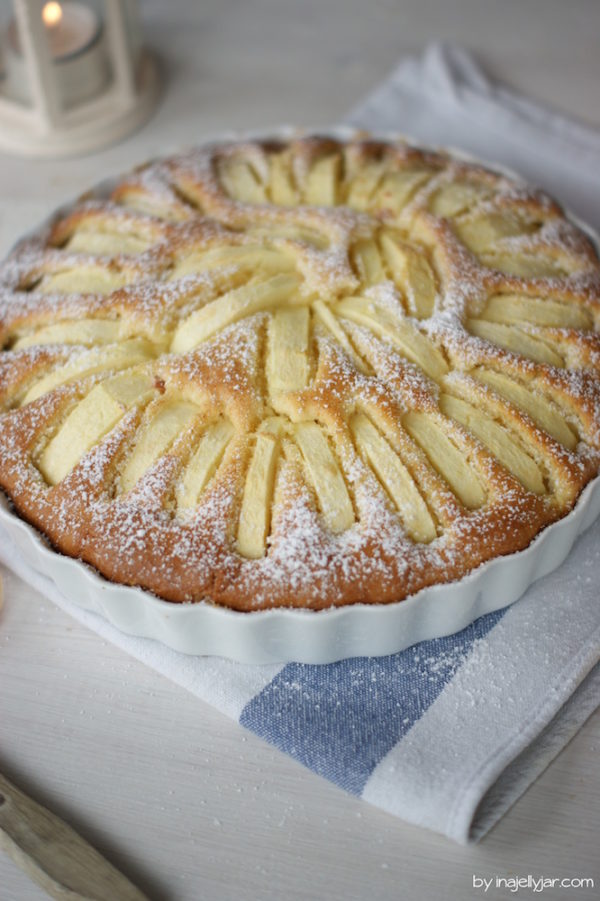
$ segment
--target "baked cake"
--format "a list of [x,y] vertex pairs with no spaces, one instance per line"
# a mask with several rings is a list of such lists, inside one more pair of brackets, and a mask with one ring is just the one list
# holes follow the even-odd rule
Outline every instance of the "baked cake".
[[600,261],[591,242],[548,196],[475,164],[396,142],[301,137],[292,140],[213,144],[141,167],[106,192],[89,194],[15,249],[0,270],[0,482],[19,515],[35,525],[58,551],[89,562],[109,580],[143,587],[170,601],[205,601],[245,611],[281,606],[312,608],[398,601],[429,585],[458,579],[486,560],[525,548],[544,527],[568,513],[600,465]]

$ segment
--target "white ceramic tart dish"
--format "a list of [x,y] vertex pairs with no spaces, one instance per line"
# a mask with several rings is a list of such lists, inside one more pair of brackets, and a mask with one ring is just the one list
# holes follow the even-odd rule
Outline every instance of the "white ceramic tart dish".
[[186,653],[217,654],[254,663],[289,660],[322,663],[349,656],[393,653],[418,641],[458,631],[478,616],[513,602],[536,579],[562,562],[576,537],[600,511],[600,264],[592,239],[550,199],[509,175],[448,152],[416,148],[397,138],[354,135],[345,130],[322,136],[282,133],[266,138],[225,139],[145,166],[89,193],[16,247],[0,269],[0,480],[4,492],[0,522],[32,567],[50,577],[68,599],[104,615],[124,632],[154,638]]

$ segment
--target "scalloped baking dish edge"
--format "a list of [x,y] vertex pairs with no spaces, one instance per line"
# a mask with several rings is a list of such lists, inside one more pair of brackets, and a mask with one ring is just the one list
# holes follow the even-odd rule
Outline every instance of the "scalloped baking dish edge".
[[0,523],[31,568],[49,577],[68,601],[100,614],[123,632],[140,637],[151,638],[185,654],[221,656],[251,664],[283,662],[328,663],[353,656],[379,656],[398,652],[416,643],[460,631],[480,616],[503,608],[517,600],[533,582],[557,568],[564,561],[578,536],[600,515],[600,478],[596,478],[585,488],[573,512],[542,531],[525,550],[487,562],[459,581],[428,587],[400,602],[377,605],[358,604],[318,611],[285,608],[245,613],[200,602],[177,604],[165,601],[142,589],[109,582],[87,564],[55,552],[36,529],[15,515],[5,495],[0,493]]
[[[173,649],[190,655],[218,655],[252,665],[293,661],[320,665],[355,656],[380,656],[398,652],[418,642],[456,633],[482,615],[502,609],[517,600],[533,582],[557,568],[566,558],[578,536],[600,515],[600,476],[586,486],[572,512],[543,530],[526,549],[486,562],[459,581],[431,586],[401,601],[387,604],[357,604],[318,611],[284,608],[252,612],[240,612],[206,603],[176,604],[163,600],[143,589],[109,582],[88,564],[55,551],[38,530],[19,517],[0,488],[0,523],[31,568],[50,578],[68,602],[99,614],[125,634],[157,640]],[[347,138],[358,133],[356,128],[303,129],[287,126],[267,131],[220,134],[207,140],[239,140],[255,138],[285,138],[302,133]],[[523,183],[522,177],[495,163],[488,163],[452,148],[440,148],[456,157],[486,165]],[[567,215],[600,246],[599,236],[567,211]],[[404,139],[423,146],[402,134],[378,133],[373,137],[390,140]],[[110,178],[93,189],[102,196],[115,180]]]

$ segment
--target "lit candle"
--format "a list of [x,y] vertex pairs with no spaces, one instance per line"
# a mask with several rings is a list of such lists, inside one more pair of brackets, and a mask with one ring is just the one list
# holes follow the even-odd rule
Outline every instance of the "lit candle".
[[[107,57],[101,20],[93,9],[78,2],[58,3],[53,0],[42,7],[42,18],[51,58],[55,66],[59,96],[63,106],[68,107],[93,97],[101,92],[109,77]],[[31,97],[25,61],[22,52],[17,25],[14,20],[9,24],[6,60],[8,90],[14,99],[27,103]]]
[[75,53],[83,52],[98,37],[100,30],[100,22],[94,11],[90,8],[76,3],[67,3],[64,8],[59,2],[47,2],[42,9],[42,19],[46,27],[51,54],[55,62]]

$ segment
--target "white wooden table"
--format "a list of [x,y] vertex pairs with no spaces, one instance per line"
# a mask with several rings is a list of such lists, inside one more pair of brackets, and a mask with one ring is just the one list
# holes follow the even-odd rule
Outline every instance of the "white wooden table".
[[[599,887],[600,715],[596,715],[479,847],[466,849],[407,825],[343,793],[81,627],[10,575],[4,572],[6,601],[0,616],[0,770],[66,818],[156,900],[251,899],[462,899],[484,895],[473,886],[473,875],[592,876]],[[168,78],[164,102],[153,122],[127,142],[98,154],[64,163],[0,158],[0,252],[8,249],[9,239],[34,224],[44,212],[104,176],[117,173],[150,156],[198,141],[217,130],[291,122],[322,125],[338,120],[351,105],[382,78],[402,54],[438,37],[457,40],[477,51],[493,74],[541,99],[600,125],[599,4],[593,0],[507,0],[503,2],[414,0],[303,0],[203,0],[199,2],[144,0],[148,35],[161,52]],[[0,900],[33,901],[43,896],[6,858],[0,855]],[[544,891],[547,898],[592,898],[594,891]],[[490,888],[485,898],[509,897]]]

